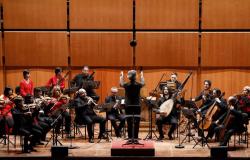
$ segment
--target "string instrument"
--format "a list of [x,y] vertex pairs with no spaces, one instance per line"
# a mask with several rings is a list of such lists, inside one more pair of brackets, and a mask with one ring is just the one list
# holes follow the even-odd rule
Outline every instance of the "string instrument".
[[[202,122],[203,124],[203,129],[206,130],[209,128],[212,123],[214,115],[216,115],[220,110],[220,109],[216,103],[217,103],[215,100],[214,102],[209,108],[206,113],[204,120],[203,118],[203,123],[201,119],[199,122],[199,128],[202,129]],[[223,97],[225,94],[225,92],[223,92],[221,96],[219,98]]]
[[177,90],[178,91],[174,93],[171,98],[166,101],[162,104],[161,103],[160,110],[160,114],[165,117],[166,117],[171,113],[175,102],[177,97],[183,89],[188,80],[192,74],[192,72],[190,72],[185,80]]
[[70,72],[69,70],[64,76],[64,77],[58,80],[56,84],[57,86],[61,86],[60,85],[62,82],[64,80],[69,76]]
[[229,110],[228,108],[227,114],[221,125],[220,124],[221,128],[218,136],[220,142],[221,141],[224,139],[225,133],[229,124],[231,123],[234,118],[235,117],[231,114],[229,113],[231,112],[230,109],[231,106],[229,106]]

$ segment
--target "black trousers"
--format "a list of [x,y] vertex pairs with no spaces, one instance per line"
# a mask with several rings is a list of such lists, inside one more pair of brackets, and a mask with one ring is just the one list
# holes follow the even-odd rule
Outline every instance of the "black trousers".
[[[122,114],[118,115],[110,113],[107,115],[107,119],[110,120],[112,125],[115,130],[115,132],[116,136],[120,136],[120,133],[125,124],[125,119],[126,119],[125,115]],[[119,127],[116,122],[117,118],[120,122]]]
[[94,135],[92,134],[94,134],[92,129],[94,124],[97,123],[99,123],[100,130],[99,134],[99,138],[101,138],[101,137],[105,131],[105,128],[106,120],[102,117],[95,115],[82,115],[80,118],[82,119],[83,123],[87,125],[87,128],[89,139],[92,139]]
[[[133,115],[137,115],[136,116],[140,115],[141,111],[140,106],[129,106],[125,108],[125,111],[127,116],[129,115],[129,117],[127,117],[127,125],[128,134],[128,138],[136,138],[137,140],[139,132],[140,120],[142,119],[138,117],[134,117],[133,119]],[[133,130],[134,128],[134,132],[133,134]]]
[[170,129],[168,133],[168,136],[171,137],[172,137],[173,132],[174,132],[177,127],[178,124],[177,117],[173,116],[174,115],[170,115],[166,117],[160,116],[158,119],[157,117],[156,124],[157,125],[160,137],[164,138],[162,137],[164,137],[163,131],[162,127],[163,129],[163,124],[168,123],[171,125]]

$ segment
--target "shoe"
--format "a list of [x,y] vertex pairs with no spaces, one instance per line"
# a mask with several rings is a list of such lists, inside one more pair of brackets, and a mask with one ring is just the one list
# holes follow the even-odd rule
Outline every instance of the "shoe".
[[107,139],[107,134],[104,133],[100,135],[99,134],[98,139]]
[[158,137],[160,138],[156,139],[160,141],[164,139],[164,136],[160,136]]
[[37,145],[43,145],[45,144],[41,142],[37,142]]
[[171,134],[168,134],[169,140],[173,140],[173,138]]
[[27,149],[25,149],[24,148],[23,153],[29,153],[31,152]]
[[89,138],[89,143],[94,143],[94,139],[92,137],[90,140]]

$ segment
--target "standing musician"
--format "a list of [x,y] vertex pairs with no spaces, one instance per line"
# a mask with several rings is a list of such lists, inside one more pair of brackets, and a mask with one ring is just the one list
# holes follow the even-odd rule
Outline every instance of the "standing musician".
[[244,124],[248,123],[247,117],[246,113],[242,113],[239,109],[237,102],[237,99],[234,97],[232,96],[228,98],[228,103],[229,111],[225,113],[221,116],[219,120],[223,119],[223,121],[219,127],[215,128],[215,132],[218,134],[219,134],[223,133],[222,130],[223,129],[225,128],[225,134],[224,134],[221,136],[222,138],[220,142],[220,146],[226,146],[231,136],[235,133],[241,133],[244,131],[246,131],[246,126],[245,128]]
[[34,87],[32,80],[30,78],[30,74],[29,70],[25,69],[23,72],[23,76],[24,78],[20,83],[20,93],[22,97],[24,97],[28,94],[33,95],[33,85]]
[[214,103],[214,105],[218,106],[218,110],[219,110],[212,118],[212,123],[208,129],[208,133],[206,137],[206,139],[210,138],[212,139],[214,135],[214,129],[218,126],[219,120],[219,119],[223,114],[227,112],[227,103],[225,99],[224,100],[222,93],[221,95],[221,90],[217,88],[216,88],[212,90],[213,94],[213,99],[211,103],[212,103],[211,107],[212,107]]
[[49,79],[49,80],[46,85],[47,87],[51,87],[52,88],[57,85],[61,87],[60,88],[62,92],[65,87],[65,80],[62,75],[62,68],[58,67],[56,68],[55,69],[55,75]]
[[[124,78],[123,71],[121,72],[120,77],[120,86],[124,88],[125,88],[125,104],[126,106],[125,111],[127,115],[131,115],[135,114],[136,115],[140,115],[141,110],[140,105],[140,92],[141,88],[145,85],[143,74],[143,73],[141,70],[140,77],[140,83],[136,81],[136,72],[135,70],[132,70],[128,71],[128,78],[130,81],[126,83],[124,82]],[[136,117],[134,119],[134,124],[133,123],[133,119],[132,117],[128,117],[127,119],[128,131],[128,137],[129,139],[133,138],[137,139],[138,137],[139,130],[140,118]],[[134,134],[133,133],[133,124],[134,126]]]
[[[173,108],[171,112],[167,117],[163,115],[160,115],[160,117],[156,119],[156,124],[158,128],[159,134],[159,140],[163,140],[164,138],[163,129],[163,124],[167,122],[171,124],[171,127],[168,133],[168,136],[170,140],[174,140],[173,139],[172,135],[175,130],[177,127],[178,123],[177,118],[178,120],[177,103],[181,104],[184,103],[184,99],[182,98],[181,98],[175,102]],[[171,89],[166,86],[164,86],[163,89],[163,96],[158,100],[157,104],[159,107],[166,101],[172,98],[173,94]]]
[[[110,120],[112,125],[115,130],[116,137],[121,137],[121,131],[125,124],[125,115],[123,113],[122,109],[120,108],[122,97],[118,96],[117,95],[118,89],[116,87],[112,87],[111,90],[111,95],[107,97],[106,96],[105,103],[114,103],[114,106],[110,109],[112,110],[107,110],[107,111],[106,115],[108,120]],[[120,122],[119,126],[117,126],[116,120],[119,120]]]
[[93,108],[96,104],[92,98],[88,96],[87,95],[86,90],[81,88],[77,93],[77,96],[74,102],[75,106],[76,119],[75,120],[76,123],[80,123],[87,124],[87,129],[90,143],[94,143],[94,138],[93,140],[94,134],[92,129],[94,123],[99,123],[100,129],[98,139],[105,138],[107,137],[104,135],[105,131],[105,127],[106,121],[103,117],[97,116],[93,109]]
[[12,116],[11,109],[13,109],[14,105],[13,101],[12,103],[13,97],[13,90],[9,87],[5,87],[4,91],[4,95],[1,96],[0,103],[0,121],[1,125],[0,130],[0,137],[9,131],[11,132],[12,128],[14,124],[14,121]]
[[243,89],[242,93],[240,95],[236,95],[237,98],[239,102],[240,108],[243,112],[247,113],[249,118],[250,118],[250,86],[245,86]]
[[50,104],[54,105],[50,108],[49,113],[50,114],[47,114],[55,120],[61,113],[61,116],[56,124],[55,131],[56,133],[60,133],[60,127],[63,123],[63,117],[65,120],[65,133],[68,134],[70,133],[71,117],[67,109],[67,105],[69,105],[69,97],[66,96],[61,93],[60,87],[56,86],[55,85],[52,91],[52,99],[50,102]]
[[94,80],[94,73],[96,72],[92,72],[92,74],[89,74],[89,68],[88,66],[84,66],[82,70],[82,73],[75,76],[72,81],[78,89],[82,88],[86,90],[88,96],[89,96],[95,100],[97,102],[99,100],[99,96],[95,93],[94,88],[96,88],[96,84]]

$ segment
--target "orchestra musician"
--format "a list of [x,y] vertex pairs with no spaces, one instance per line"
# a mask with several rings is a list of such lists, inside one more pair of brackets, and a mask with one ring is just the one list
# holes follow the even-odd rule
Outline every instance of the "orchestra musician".
[[30,78],[30,74],[29,70],[25,69],[23,72],[23,76],[24,78],[20,83],[20,93],[22,97],[24,97],[28,94],[33,95],[33,82]]
[[92,72],[92,74],[89,73],[89,68],[88,66],[84,66],[82,70],[82,73],[79,74],[74,77],[71,83],[72,83],[76,86],[74,87],[78,87],[78,89],[82,88],[86,90],[88,96],[92,98],[97,102],[98,102],[99,98],[99,96],[95,93],[94,88],[96,88],[96,84],[94,80],[94,73],[96,72]]
[[[213,96],[212,98],[212,92],[211,88],[212,82],[209,80],[204,80],[204,87],[203,85],[204,89],[201,92],[196,98],[192,99],[192,101],[196,102],[201,100],[202,101],[201,105],[197,111],[196,113],[202,116],[201,117],[203,117],[206,113],[206,112],[211,105],[212,100]],[[198,136],[200,136],[200,138],[203,134],[202,130],[198,127],[198,123],[196,119],[195,121],[194,119],[194,126],[198,128]],[[200,120],[197,120],[199,121],[202,119],[200,118]]]
[[65,133],[68,134],[70,133],[71,117],[68,110],[67,111],[67,107],[69,104],[69,97],[66,96],[62,94],[59,86],[54,86],[54,87],[52,90],[52,100],[50,100],[50,104],[48,105],[52,104],[53,106],[50,108],[49,113],[48,115],[52,118],[54,119],[58,118],[59,115],[61,115],[60,119],[59,117],[57,124],[56,122],[55,131],[56,133],[60,133],[60,127],[63,123],[63,117],[65,120]]
[[[169,140],[173,140],[173,136],[172,136],[176,128],[177,128],[178,123],[177,119],[178,121],[177,102],[178,104],[182,104],[184,103],[184,99],[182,98],[178,99],[177,100],[174,104],[173,108],[171,112],[167,117],[163,115],[159,115],[161,116],[156,119],[156,124],[158,128],[159,134],[160,135],[158,140],[163,140],[164,138],[163,129],[163,124],[165,123],[169,123],[171,126],[168,133]],[[157,102],[158,107],[159,107],[166,101],[172,98],[173,94],[171,89],[166,86],[164,86],[163,89],[163,95]]]
[[56,68],[55,69],[55,75],[49,79],[49,80],[46,85],[48,87],[52,88],[57,85],[60,86],[61,91],[63,91],[63,90],[65,87],[65,80],[62,75],[62,68],[58,67]]
[[2,136],[8,132],[8,131],[11,132],[12,128],[14,125],[14,121],[12,116],[11,109],[13,109],[14,105],[13,100],[13,90],[9,87],[5,87],[4,91],[4,95],[0,96],[0,125],[1,123],[0,132],[0,136]]
[[220,89],[216,88],[214,88],[212,92],[213,94],[213,99],[211,103],[213,103],[209,106],[215,105],[218,106],[218,110],[214,116],[212,117],[212,121],[213,121],[209,128],[208,129],[208,133],[206,137],[204,138],[208,139],[210,138],[212,139],[214,135],[214,129],[218,126],[219,120],[219,119],[223,114],[227,112],[228,107],[227,106],[227,102],[223,97]]
[[[116,137],[121,137],[121,131],[125,124],[125,119],[126,119],[122,109],[120,107],[122,99],[123,98],[117,95],[118,90],[117,87],[112,87],[111,90],[111,95],[107,97],[106,96],[105,103],[112,103],[114,104],[112,108],[109,110],[107,110],[106,115],[107,119],[110,120],[112,125],[115,130]],[[118,120],[120,121],[119,126],[117,124],[116,120]]]
[[[124,78],[123,71],[121,71],[120,78],[120,86],[124,88],[125,90],[125,106],[126,104],[125,111],[126,115],[131,115],[135,114],[136,115],[140,115],[141,111],[140,104],[140,93],[141,89],[145,84],[143,73],[141,70],[140,77],[140,82],[137,82],[136,79],[136,72],[135,70],[131,70],[129,71],[128,72],[128,78],[130,81],[125,83]],[[134,117],[134,123],[132,117],[128,117],[127,119],[128,131],[128,138],[131,139],[133,138],[138,139],[139,130],[140,118],[138,117]],[[134,135],[133,132],[132,133],[133,130],[133,122],[134,124]]]
[[101,139],[103,138],[106,139],[105,131],[105,127],[106,121],[103,117],[98,116],[94,111],[93,108],[96,104],[92,98],[88,96],[87,97],[87,93],[84,88],[83,90],[82,88],[78,90],[77,95],[77,96],[74,101],[75,106],[75,110],[76,116],[75,122],[79,124],[86,124],[87,126],[88,135],[89,139],[89,143],[94,143],[94,138],[93,140],[94,134],[92,129],[94,124],[95,123],[99,123],[99,125],[100,129],[98,138]]
[[171,82],[175,83],[175,89],[177,89],[181,86],[181,82],[178,81],[178,74],[176,72],[172,72],[174,73],[171,73],[169,81],[168,79],[167,82]]
[[[246,131],[246,127],[243,125],[248,123],[248,121],[246,113],[242,113],[239,108],[238,105],[238,103],[236,97],[231,96],[228,98],[228,102],[229,112],[224,113],[219,119],[220,122],[217,123],[222,124],[214,129],[217,135],[222,133],[218,133],[223,131],[221,130],[225,128],[225,133],[221,136],[222,138],[220,141],[220,146],[226,146],[231,136],[235,133],[241,133],[244,131]],[[223,119],[223,123],[222,121]]]
[[237,95],[236,96],[239,102],[240,108],[242,111],[248,114],[248,117],[250,117],[250,86],[245,86],[243,89],[241,94]]
[[12,110],[12,112],[15,124],[14,122],[14,126],[13,131],[16,135],[17,134],[24,136],[24,153],[28,153],[32,151],[37,151],[32,147],[36,146],[36,143],[39,142],[42,134],[41,131],[33,127],[32,113],[28,110],[27,112],[26,107],[25,107],[23,98],[21,96],[17,96],[16,98],[15,96],[14,102],[16,107]]

